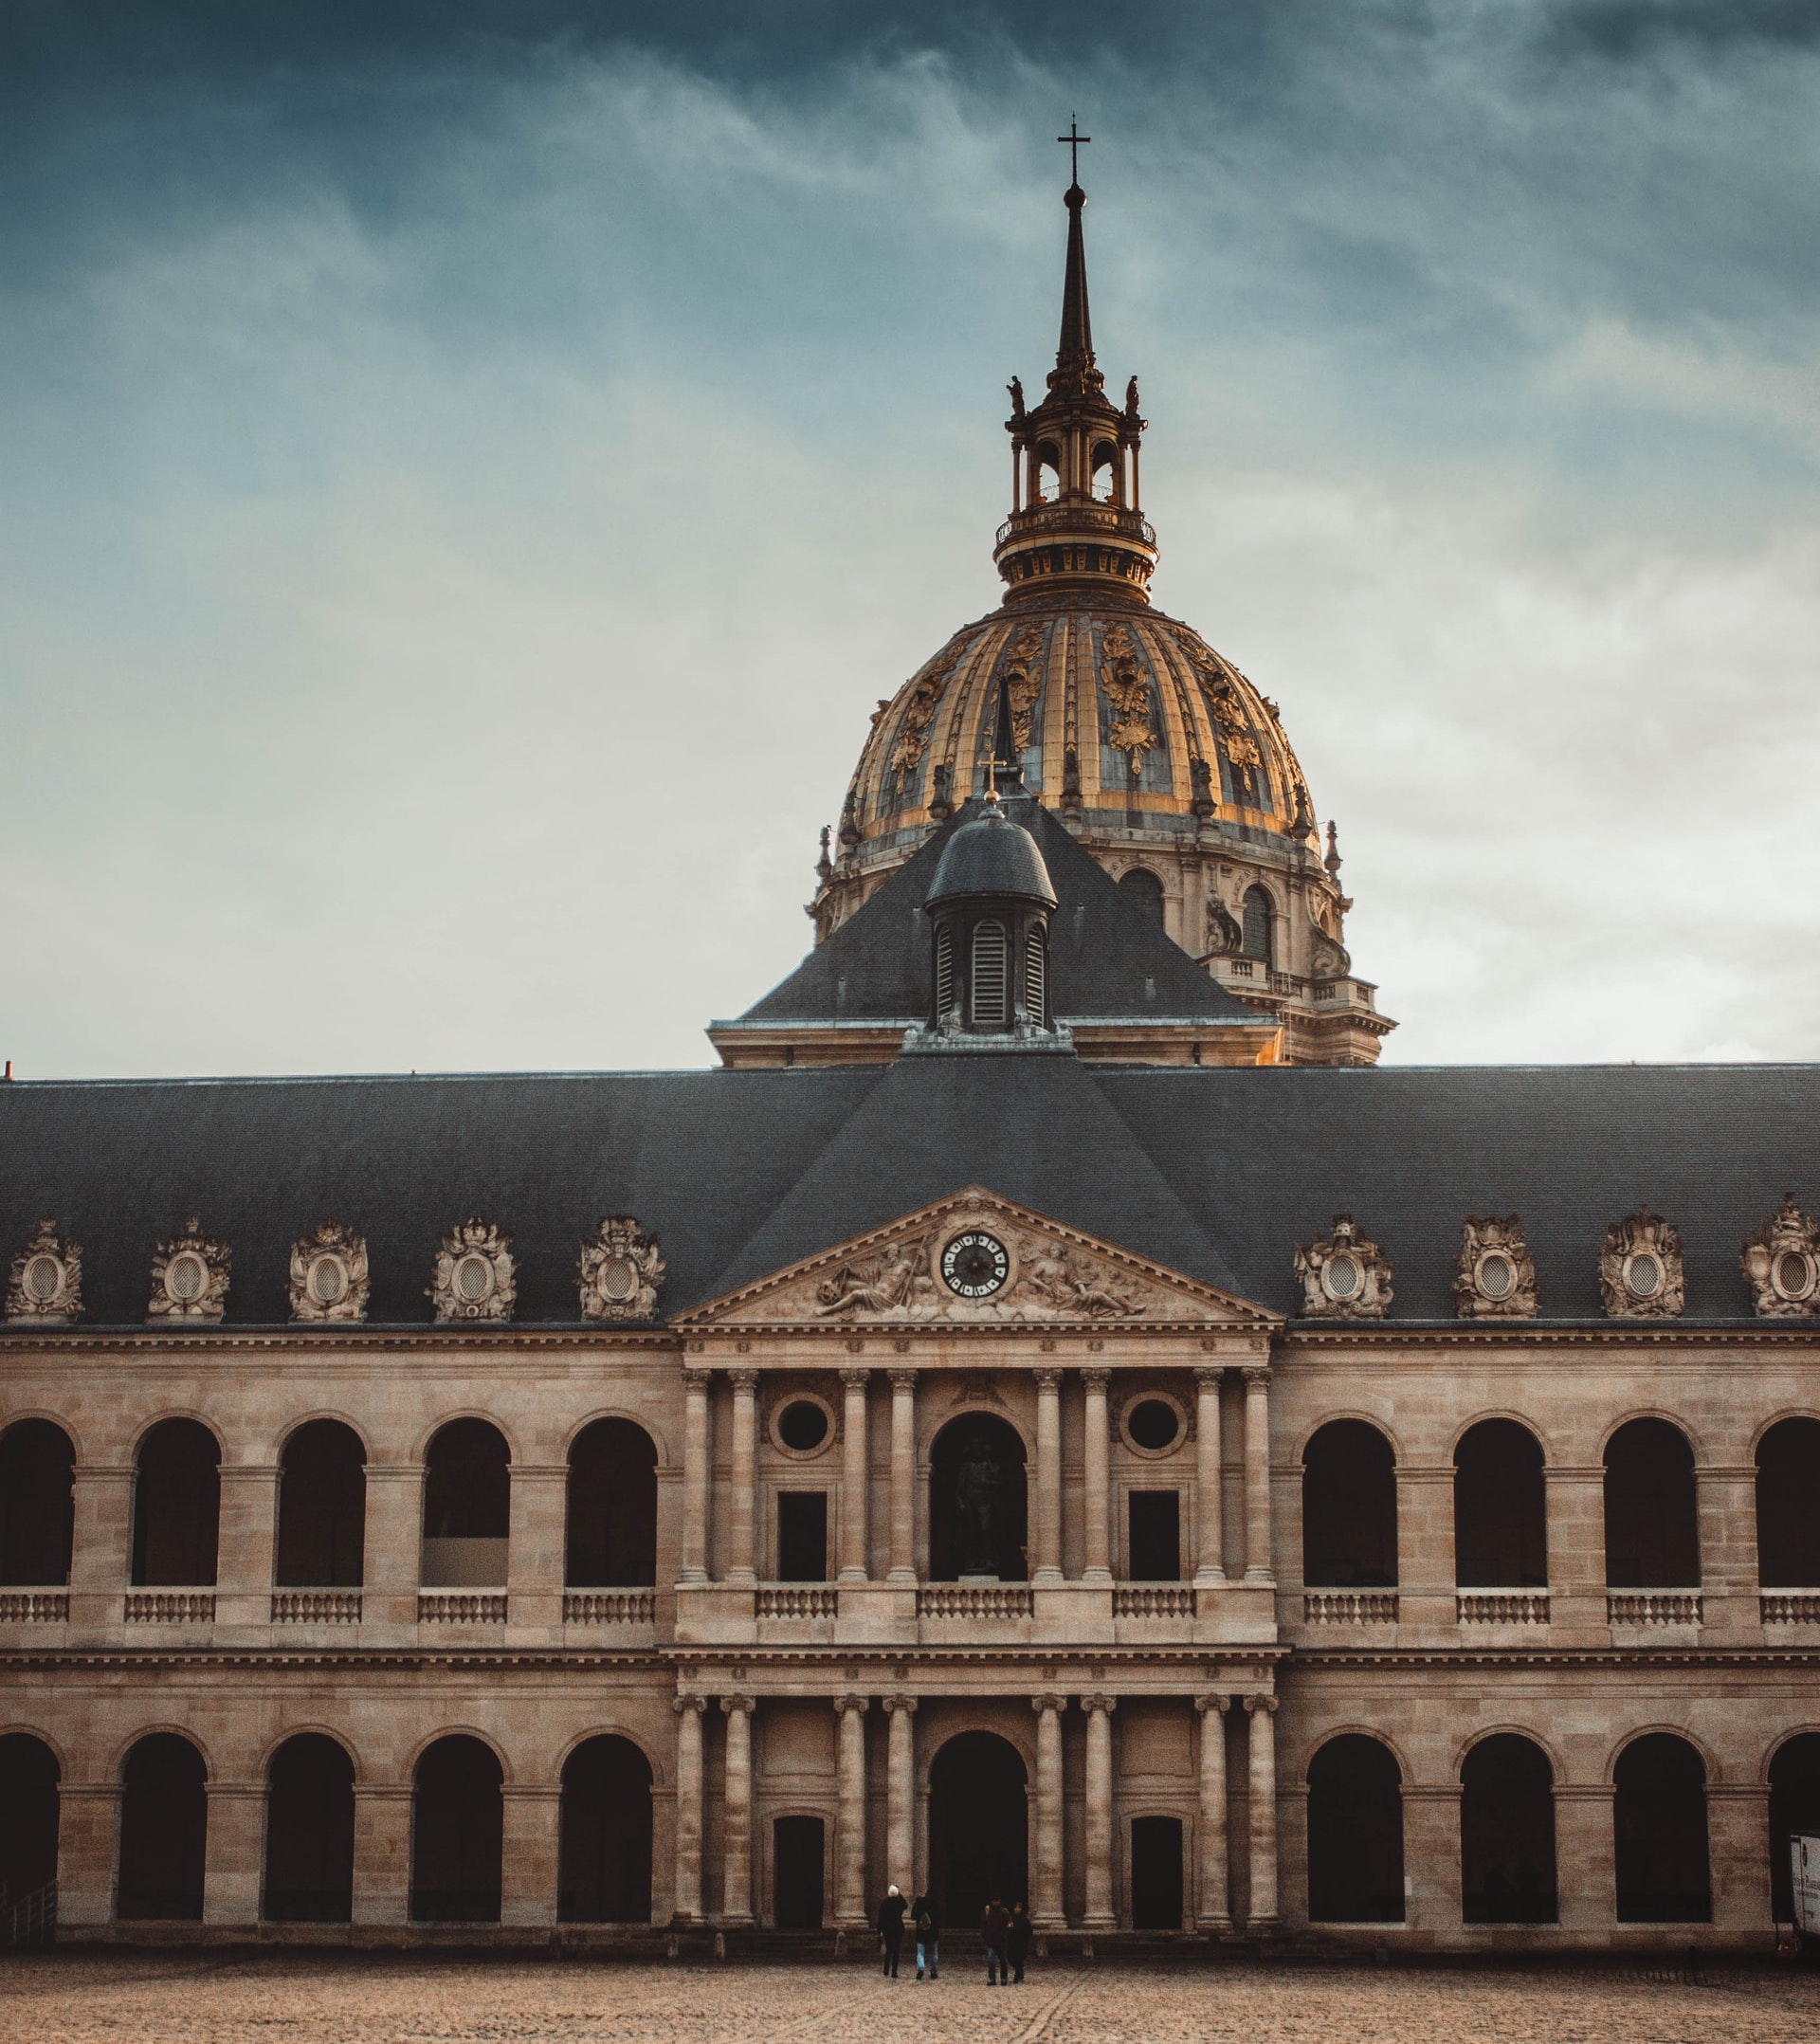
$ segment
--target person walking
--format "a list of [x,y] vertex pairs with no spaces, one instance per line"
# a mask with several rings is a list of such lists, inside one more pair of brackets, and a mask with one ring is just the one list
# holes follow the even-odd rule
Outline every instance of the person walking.
[[1011,1917],[999,1897],[994,1894],[983,1912],[982,1923],[986,1949],[987,1981],[988,1986],[1007,1983],[1009,1980],[1008,1944]]
[[883,1955],[883,1975],[887,1978],[898,1978],[900,1954],[903,1937],[906,1904],[899,1888],[891,1884],[880,1907],[877,1922]]
[[912,1922],[916,1943],[916,1980],[920,1981],[923,1978],[926,1959],[928,1977],[933,1980],[938,1977],[938,1921],[932,1898],[926,1893],[916,1899],[912,1910]]
[[1025,1967],[1033,1933],[1032,1924],[1025,1905],[1021,1901],[1011,1909],[1007,1940],[1006,1954],[1014,1982],[1021,1985],[1025,1980]]

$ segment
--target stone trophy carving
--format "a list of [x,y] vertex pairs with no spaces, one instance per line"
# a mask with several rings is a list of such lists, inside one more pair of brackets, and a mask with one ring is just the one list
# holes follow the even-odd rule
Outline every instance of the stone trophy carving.
[[647,1322],[655,1316],[658,1294],[667,1268],[656,1236],[646,1237],[636,1217],[611,1216],[601,1219],[595,1240],[581,1244],[578,1269],[581,1310],[586,1319],[614,1322]]
[[365,1241],[340,1223],[327,1219],[292,1246],[289,1271],[290,1310],[293,1321],[316,1323],[355,1323],[365,1319],[370,1292],[368,1255]]
[[1536,1271],[1519,1215],[1501,1218],[1469,1216],[1464,1225],[1454,1287],[1459,1317],[1509,1319],[1534,1317],[1538,1309]]
[[964,1578],[972,1576],[999,1577],[997,1526],[998,1500],[1003,1475],[984,1431],[973,1433],[962,1445],[956,1467],[955,1498],[959,1528],[959,1574]]
[[511,1238],[481,1217],[471,1217],[441,1238],[432,1281],[425,1295],[432,1300],[436,1322],[475,1321],[501,1322],[509,1318],[516,1297],[515,1267],[510,1246]]
[[1811,1317],[1820,1310],[1820,1223],[1801,1210],[1791,1193],[1775,1214],[1766,1218],[1756,1234],[1741,1246],[1740,1268],[1752,1293],[1756,1314],[1764,1317]]
[[229,1285],[230,1250],[226,1245],[201,1234],[199,1220],[191,1216],[180,1235],[157,1245],[152,1266],[148,1317],[208,1321],[221,1320]]
[[15,1322],[74,1320],[82,1311],[82,1247],[60,1236],[54,1220],[43,1219],[28,1243],[12,1257],[6,1304],[7,1318]]
[[1634,1214],[1611,1225],[1603,1240],[1599,1267],[1599,1283],[1605,1312],[1611,1317],[1676,1317],[1684,1308],[1683,1250],[1678,1229],[1642,1206]]
[[1302,1313],[1309,1318],[1364,1319],[1384,1317],[1393,1299],[1393,1268],[1379,1246],[1359,1232],[1350,1213],[1334,1214],[1329,1233],[1295,1250],[1294,1270],[1303,1288]]

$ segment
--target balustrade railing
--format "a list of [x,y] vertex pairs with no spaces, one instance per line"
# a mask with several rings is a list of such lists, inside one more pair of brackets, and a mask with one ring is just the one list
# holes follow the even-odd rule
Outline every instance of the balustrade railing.
[[64,1590],[0,1590],[0,1623],[27,1624],[67,1622],[69,1612],[69,1594]]
[[1550,1623],[1550,1594],[1545,1591],[1476,1591],[1457,1593],[1457,1621],[1463,1624],[1541,1625]]
[[761,1618],[803,1618],[832,1617],[838,1615],[838,1589],[829,1585],[793,1584],[760,1587],[756,1594],[756,1615]]
[[1028,1616],[1032,1611],[1031,1593],[1027,1584],[939,1584],[921,1587],[917,1591],[917,1611],[919,1618],[1010,1619]]
[[273,1625],[305,1623],[327,1624],[358,1624],[362,1619],[363,1599],[360,1590],[287,1590],[272,1593],[269,1620]]
[[1608,1622],[1612,1625],[1646,1627],[1697,1625],[1702,1622],[1702,1597],[1699,1591],[1655,1591],[1608,1592]]
[[603,1591],[565,1592],[563,1599],[563,1620],[565,1624],[591,1625],[647,1624],[655,1621],[656,1599],[654,1591]]
[[420,1623],[503,1624],[507,1615],[507,1597],[505,1593],[447,1592],[420,1592],[418,1598],[418,1619]]
[[1113,1597],[1114,1617],[1150,1617],[1192,1618],[1195,1615],[1195,1594],[1190,1585],[1115,1585]]
[[1759,1621],[1766,1626],[1820,1624],[1820,1590],[1779,1590],[1759,1592]]
[[1304,1592],[1304,1622],[1311,1625],[1394,1623],[1398,1617],[1398,1593],[1394,1590]]
[[158,1623],[203,1624],[213,1623],[217,1600],[213,1591],[158,1590],[131,1590],[125,1594],[124,1617],[127,1623]]

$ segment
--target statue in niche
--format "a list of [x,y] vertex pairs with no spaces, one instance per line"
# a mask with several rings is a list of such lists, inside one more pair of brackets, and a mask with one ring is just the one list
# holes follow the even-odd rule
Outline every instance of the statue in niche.
[[988,1435],[982,1431],[971,1434],[962,1446],[956,1469],[955,1501],[960,1518],[959,1572],[962,1577],[980,1576],[998,1578],[997,1530],[998,1496],[1003,1479]]

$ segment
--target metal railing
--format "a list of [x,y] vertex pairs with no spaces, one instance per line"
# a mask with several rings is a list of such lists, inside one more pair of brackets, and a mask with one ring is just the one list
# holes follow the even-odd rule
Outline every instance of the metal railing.
[[656,1602],[655,1591],[566,1591],[563,1597],[563,1623],[584,1625],[646,1624],[654,1622]]
[[356,1624],[361,1621],[363,1601],[360,1590],[286,1590],[273,1593],[270,1605],[270,1622],[274,1624],[310,1623],[332,1624]]
[[838,1590],[831,1586],[811,1583],[759,1587],[756,1594],[756,1615],[761,1618],[807,1618],[832,1617],[838,1615]]
[[917,1615],[921,1618],[1010,1619],[1028,1616],[1032,1611],[1031,1592],[1027,1584],[971,1585],[940,1584],[919,1587],[917,1593]]
[[58,1888],[55,1879],[16,1899],[0,1889],[0,1948],[46,1948],[54,1943],[57,1921]]
[[1195,1615],[1195,1596],[1192,1585],[1146,1585],[1125,1584],[1114,1586],[1113,1610],[1115,1617],[1148,1617],[1192,1618]]
[[507,1596],[504,1592],[487,1593],[451,1591],[419,1592],[417,1619],[422,1623],[502,1624],[507,1616]]
[[1304,1622],[1308,1624],[1338,1624],[1356,1625],[1397,1622],[1399,1606],[1398,1591],[1389,1590],[1304,1592]]
[[0,1623],[25,1624],[67,1622],[69,1614],[69,1596],[65,1590],[8,1590],[0,1593]]
[[1550,1622],[1550,1594],[1545,1591],[1457,1592],[1457,1621],[1462,1624],[1543,1625]]
[[215,1619],[216,1598],[213,1591],[160,1590],[128,1590],[124,1602],[124,1618],[127,1623],[209,1624]]
[[1647,1627],[1701,1624],[1702,1620],[1702,1598],[1700,1591],[1643,1591],[1607,1592],[1608,1620],[1609,1624]]

